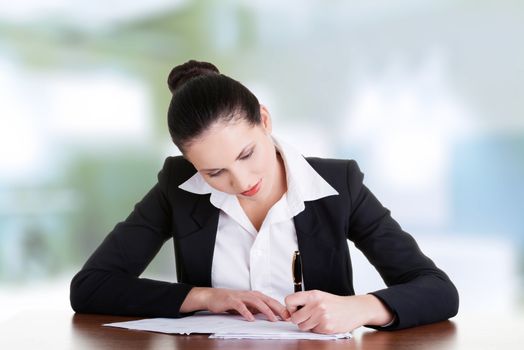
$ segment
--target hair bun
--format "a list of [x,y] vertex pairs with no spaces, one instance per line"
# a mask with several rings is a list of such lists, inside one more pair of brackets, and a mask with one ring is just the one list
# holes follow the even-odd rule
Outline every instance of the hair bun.
[[207,62],[202,62],[194,60],[189,60],[187,62],[177,66],[172,69],[168,76],[167,82],[170,91],[174,94],[175,91],[188,81],[198,76],[207,75],[220,74],[218,68],[212,64]]

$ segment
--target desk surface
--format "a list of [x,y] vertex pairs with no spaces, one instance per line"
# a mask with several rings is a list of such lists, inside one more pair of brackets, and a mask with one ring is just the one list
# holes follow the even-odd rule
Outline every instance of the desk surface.
[[505,320],[506,326],[491,320],[499,329],[492,329],[484,319],[476,317],[469,320],[459,319],[394,332],[374,331],[363,327],[355,331],[352,339],[321,341],[299,340],[235,340],[209,339],[207,335],[173,335],[121,329],[100,326],[105,323],[131,320],[135,318],[99,315],[84,315],[71,312],[41,311],[25,311],[0,326],[0,349],[146,349],[269,349],[275,350],[284,349],[313,349],[317,350],[328,349],[422,349],[426,350],[453,349],[508,349],[517,348],[524,343],[522,332],[524,322]]

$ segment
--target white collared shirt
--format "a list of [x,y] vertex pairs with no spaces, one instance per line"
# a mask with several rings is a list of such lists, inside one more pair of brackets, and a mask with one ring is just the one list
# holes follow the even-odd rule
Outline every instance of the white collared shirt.
[[213,287],[243,290],[256,290],[270,296],[283,303],[286,296],[294,292],[291,264],[294,251],[299,249],[293,218],[305,209],[304,201],[310,201],[333,195],[338,195],[337,191],[323,179],[295,149],[273,136],[273,142],[284,160],[287,183],[287,192],[271,207],[258,233],[242,208],[236,196],[219,191],[211,187],[198,172],[178,187],[184,190],[198,194],[211,194],[210,201],[220,211],[213,257],[211,281]]

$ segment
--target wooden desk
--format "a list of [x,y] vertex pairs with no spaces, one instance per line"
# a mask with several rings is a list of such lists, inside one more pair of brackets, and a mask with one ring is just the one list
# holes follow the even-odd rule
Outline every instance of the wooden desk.
[[356,330],[352,339],[325,341],[295,340],[233,340],[209,339],[207,335],[192,335],[188,336],[164,334],[104,327],[100,324],[137,319],[126,317],[75,314],[71,312],[37,311],[25,311],[0,326],[0,349],[161,349],[247,349],[251,350],[262,349],[278,350],[283,349],[301,350],[313,349],[317,350],[332,349],[393,349],[397,350],[408,349],[434,350],[445,349],[502,349],[519,348],[524,342],[521,329],[523,323],[515,324],[497,336],[496,330],[486,326],[481,329],[466,320],[450,321],[393,332],[376,331],[364,328]]

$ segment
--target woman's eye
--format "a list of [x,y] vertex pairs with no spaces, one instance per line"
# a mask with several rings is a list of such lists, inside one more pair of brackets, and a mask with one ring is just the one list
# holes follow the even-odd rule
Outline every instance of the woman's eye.
[[[249,153],[239,158],[241,160],[245,160],[249,158],[253,155],[254,151],[254,149],[252,149]],[[208,173],[208,176],[212,177],[216,177],[220,175],[222,172],[222,170],[220,170],[214,173]]]
[[222,173],[221,169],[220,171],[213,173],[211,173],[207,174],[211,177],[215,177],[221,174]]
[[253,149],[250,153],[240,158],[241,160],[248,159],[253,153]]

